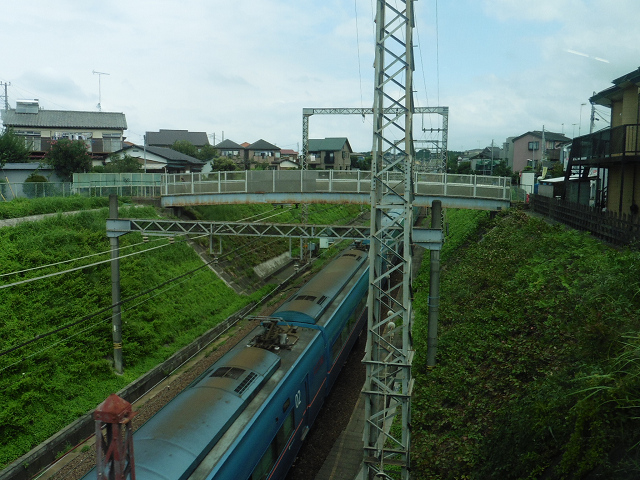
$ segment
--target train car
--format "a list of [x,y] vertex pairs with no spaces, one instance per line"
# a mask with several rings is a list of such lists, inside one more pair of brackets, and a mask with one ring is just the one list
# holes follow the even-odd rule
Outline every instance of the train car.
[[[344,251],[251,332],[174,399],[134,433],[134,453],[137,480],[205,480],[277,480],[285,477],[366,320],[365,310],[368,287],[368,256],[366,248],[354,246]],[[96,479],[95,468],[83,478]]]

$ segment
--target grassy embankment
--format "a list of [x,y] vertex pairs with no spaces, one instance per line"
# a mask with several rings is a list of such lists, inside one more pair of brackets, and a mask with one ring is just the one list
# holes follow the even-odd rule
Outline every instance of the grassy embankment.
[[[105,234],[105,223],[109,210],[105,207],[99,211],[0,228],[0,353],[60,328],[57,333],[0,356],[0,469],[99,403],[110,393],[119,390],[252,300],[259,298],[271,287],[267,286],[250,297],[236,295],[206,267],[123,304],[123,339],[124,375],[118,376],[112,372],[111,303],[110,262],[65,274],[4,288],[8,284],[109,259],[109,242]],[[202,266],[202,262],[188,245],[178,238],[174,244],[152,237],[150,243],[142,243],[142,235],[135,233],[121,237],[121,255],[128,254],[159,246],[163,247],[142,254],[124,258],[120,262],[122,299],[128,299]],[[9,217],[106,206],[104,199],[43,199],[0,203],[0,214]],[[136,208],[120,207],[121,218],[157,218],[156,211],[152,207]],[[68,263],[11,275],[6,274],[91,255],[98,252],[104,254]],[[245,207],[236,207],[236,212],[227,211],[228,220],[248,217]],[[348,214],[346,210],[327,207],[333,221]],[[269,207],[248,207],[252,211],[273,209]],[[268,257],[255,256],[255,261],[267,259]],[[105,308],[106,312],[90,317]],[[70,328],[63,327],[78,322]]]
[[516,210],[489,220],[487,213],[449,210],[451,239],[445,246],[441,283],[438,365],[432,372],[426,371],[426,335],[428,284],[428,261],[424,262],[416,287],[417,324],[415,373],[416,385],[413,403],[413,474],[415,479],[487,479],[638,478],[640,474],[640,338],[640,252],[612,249],[583,233],[548,224]]

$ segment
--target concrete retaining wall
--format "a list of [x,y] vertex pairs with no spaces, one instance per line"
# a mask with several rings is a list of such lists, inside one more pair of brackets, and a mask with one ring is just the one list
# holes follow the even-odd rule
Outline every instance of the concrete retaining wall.
[[254,268],[254,272],[262,279],[267,277],[278,271],[287,265],[291,262],[291,257],[289,253],[285,252],[279,256],[271,259],[258,265]]

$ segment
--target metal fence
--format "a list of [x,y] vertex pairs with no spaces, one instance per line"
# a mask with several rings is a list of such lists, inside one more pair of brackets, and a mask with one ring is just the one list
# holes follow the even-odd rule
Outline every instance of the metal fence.
[[556,198],[545,197],[538,195],[531,195],[531,203],[534,211],[576,229],[588,231],[595,237],[615,245],[625,245],[638,244],[640,240],[640,217],[608,211],[604,212],[596,208],[569,202]]
[[[107,196],[111,194],[133,197],[159,197],[163,195],[179,195],[233,193],[288,193],[292,192],[311,193],[369,193],[371,186],[371,173],[367,171],[345,171],[325,170],[261,171],[244,171],[213,172],[205,174],[155,174],[133,173],[110,174],[98,173],[74,174],[72,183],[35,182],[31,183],[0,183],[0,192],[5,200],[21,197],[27,198],[76,195],[87,196]],[[503,177],[416,172],[414,178],[414,190],[417,195],[450,196],[512,200],[511,178]],[[386,177],[386,183],[399,193],[404,193],[404,177],[402,173],[389,172]]]
[[116,194],[120,196],[141,197],[159,197],[161,194],[162,179],[163,175],[159,173],[79,173],[73,175],[73,188],[76,193],[83,196],[107,196],[111,194]]
[[15,198],[28,198],[51,197],[70,196],[75,194],[72,183],[68,182],[26,182],[22,183],[14,182],[0,182],[0,194],[2,197],[0,200],[9,201]]
[[[369,193],[371,188],[371,173],[366,171],[306,170],[292,171],[242,171],[214,172],[206,174],[168,174],[163,177],[162,195],[187,195],[237,193],[287,193],[291,192],[310,193],[324,192],[331,193]],[[511,191],[511,178],[505,177],[424,173],[416,172],[414,178],[414,190],[417,195],[451,196],[497,199],[510,199]],[[404,192],[404,175],[399,172],[389,172],[384,178],[384,182],[400,194]]]

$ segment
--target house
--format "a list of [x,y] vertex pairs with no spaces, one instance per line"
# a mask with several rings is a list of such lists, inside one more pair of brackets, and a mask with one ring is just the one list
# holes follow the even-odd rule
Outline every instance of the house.
[[1,117],[5,127],[13,129],[15,134],[23,137],[27,145],[31,150],[31,159],[36,160],[42,159],[55,141],[61,139],[82,140],[86,145],[89,153],[95,161],[101,161],[110,154],[122,148],[124,139],[124,131],[128,128],[124,113],[51,110],[41,109],[37,100],[31,101],[17,101],[15,109],[2,110]]
[[273,170],[292,170],[300,168],[300,164],[296,162],[292,161],[288,159],[284,159],[280,158],[282,159],[276,161],[271,164],[269,168]]
[[566,176],[578,174],[580,182],[566,182],[567,188],[564,195],[565,199],[582,203],[581,199],[587,197],[584,191],[588,191],[592,184],[589,175],[594,169],[598,171],[596,183],[595,206],[606,210],[629,215],[637,219],[640,212],[640,137],[640,104],[639,100],[640,84],[640,68],[613,80],[613,86],[593,95],[590,99],[592,105],[599,105],[610,109],[610,127],[573,139],[566,172]]
[[219,143],[214,146],[220,156],[227,157],[232,159],[243,160],[244,158],[245,147],[234,142],[228,139],[226,139]]
[[480,152],[470,158],[471,168],[478,175],[491,175],[493,172],[493,167],[501,162],[502,150],[498,147],[487,147]]
[[297,164],[299,153],[291,149],[281,149],[280,155],[281,159],[286,159]]
[[157,132],[146,132],[146,145],[151,146],[171,148],[176,141],[186,141],[192,144],[199,150],[205,146],[210,145],[207,134],[204,132],[190,132],[186,130],[171,130],[161,129]]
[[513,155],[512,168],[513,172],[522,172],[528,166],[535,168],[542,164],[543,159],[553,161],[559,161],[560,155],[561,147],[571,142],[571,139],[562,134],[546,131],[530,131],[513,138]]
[[309,169],[320,169],[351,170],[351,161],[350,156],[353,151],[346,137],[333,137],[335,138],[315,139],[309,139],[307,165]]
[[245,165],[256,164],[264,164],[269,165],[280,160],[281,149],[278,147],[264,140],[261,139],[245,147]]
[[145,147],[133,144],[129,144],[113,154],[122,158],[125,154],[138,159],[141,165],[146,173],[200,173],[205,165],[205,162],[179,152],[170,148],[150,146]]

